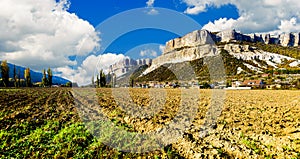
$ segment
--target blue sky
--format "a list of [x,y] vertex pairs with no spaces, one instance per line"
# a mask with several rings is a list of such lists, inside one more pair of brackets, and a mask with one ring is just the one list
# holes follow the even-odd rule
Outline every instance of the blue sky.
[[[123,0],[106,0],[102,1],[94,0],[87,0],[85,1],[71,1],[69,12],[74,13],[79,17],[88,21],[95,27],[107,19],[117,14],[131,9],[140,8],[145,8],[147,0],[131,0],[127,1]],[[134,31],[122,36],[118,39],[103,52],[120,53],[126,54],[130,50],[137,46],[149,43],[163,44],[167,41],[174,38],[178,37],[179,35],[172,33],[160,30],[154,29],[143,29]],[[211,21],[217,20],[224,17],[236,19],[238,18],[238,12],[236,7],[230,4],[219,7],[214,7],[208,8],[206,12],[201,13],[197,15],[192,15],[184,14],[188,16],[193,19],[201,25],[204,25]],[[187,7],[187,5],[179,0],[156,0],[153,7],[158,7],[171,9],[180,12],[182,14]],[[130,52],[131,58],[144,58],[139,56],[139,50],[135,50],[134,49],[135,53]],[[160,51],[158,46],[151,48],[160,54]],[[188,32],[195,31],[191,29],[186,31]],[[139,47],[141,51],[144,48]],[[150,47],[145,47],[148,49]]]
[[[94,26],[96,26],[103,21],[108,18],[114,15],[130,9],[146,7],[147,0],[86,0],[84,1],[71,1],[71,5],[69,11],[79,16],[79,17],[88,21]],[[219,8],[215,7],[208,8],[207,12],[196,15],[187,15],[194,19],[199,23],[203,25],[208,23],[209,21],[213,21],[223,17],[234,18],[234,19],[238,18],[238,12],[236,7],[230,4],[228,4]],[[179,12],[183,12],[187,7],[187,5],[179,0],[156,0],[154,6],[154,7],[158,7],[171,9]]]

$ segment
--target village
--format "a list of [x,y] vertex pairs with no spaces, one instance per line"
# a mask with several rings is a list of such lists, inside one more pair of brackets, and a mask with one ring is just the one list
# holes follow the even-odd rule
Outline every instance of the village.
[[216,89],[239,90],[263,89],[272,90],[295,90],[300,89],[300,74],[282,74],[278,75],[274,74],[259,74],[257,75],[247,76],[231,77],[227,77],[227,81],[218,81],[212,82],[208,80],[199,82],[198,80],[186,81],[156,81],[140,82],[136,82],[129,84],[125,84],[119,85],[117,84],[111,87],[123,87],[146,88],[183,88],[187,89],[188,88],[211,89]]

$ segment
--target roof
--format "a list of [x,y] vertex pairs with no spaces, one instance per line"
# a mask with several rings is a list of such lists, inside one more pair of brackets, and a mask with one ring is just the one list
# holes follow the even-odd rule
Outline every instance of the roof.
[[262,80],[245,80],[243,83],[243,85],[260,85],[262,82]]

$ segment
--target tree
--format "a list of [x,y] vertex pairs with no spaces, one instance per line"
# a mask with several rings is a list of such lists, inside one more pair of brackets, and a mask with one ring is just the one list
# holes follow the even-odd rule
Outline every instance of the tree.
[[14,82],[14,86],[17,87],[17,77],[16,70],[16,66],[14,64],[13,74]]
[[44,86],[44,87],[48,85],[47,77],[46,76],[46,72],[44,68],[42,72],[43,72],[42,82],[42,86]]
[[104,70],[100,70],[100,87],[104,87],[106,84],[106,77],[103,71]]
[[99,77],[97,74],[96,85],[96,87],[99,87],[100,84]]
[[5,87],[8,87],[9,85],[9,67],[6,60],[4,60],[3,62],[2,60],[1,67],[1,74],[3,82]]
[[66,85],[66,87],[72,87],[72,83],[71,82],[67,82]]
[[106,75],[106,82],[109,84],[111,84],[112,76],[110,72]]
[[30,68],[26,68],[24,72],[24,76],[26,85],[26,87],[30,87],[31,85],[31,81]]
[[20,78],[21,80],[20,70],[19,68],[18,71],[18,87],[21,87]]
[[48,86],[51,87],[52,87],[52,78],[53,76],[52,71],[49,67],[47,71],[48,76],[48,80],[47,83],[48,81]]
[[114,88],[116,85],[116,74],[114,73],[112,73],[111,78],[111,86]]
[[134,79],[132,77],[131,80],[130,86],[133,87],[134,87]]
[[92,86],[94,87],[95,82],[94,79],[94,74],[92,77]]

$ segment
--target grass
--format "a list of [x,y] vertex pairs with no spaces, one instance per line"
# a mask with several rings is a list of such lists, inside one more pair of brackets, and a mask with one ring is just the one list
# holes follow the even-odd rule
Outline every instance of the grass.
[[249,137],[244,137],[241,142],[248,148],[252,150],[257,154],[261,154],[261,150],[255,141],[248,138]]

